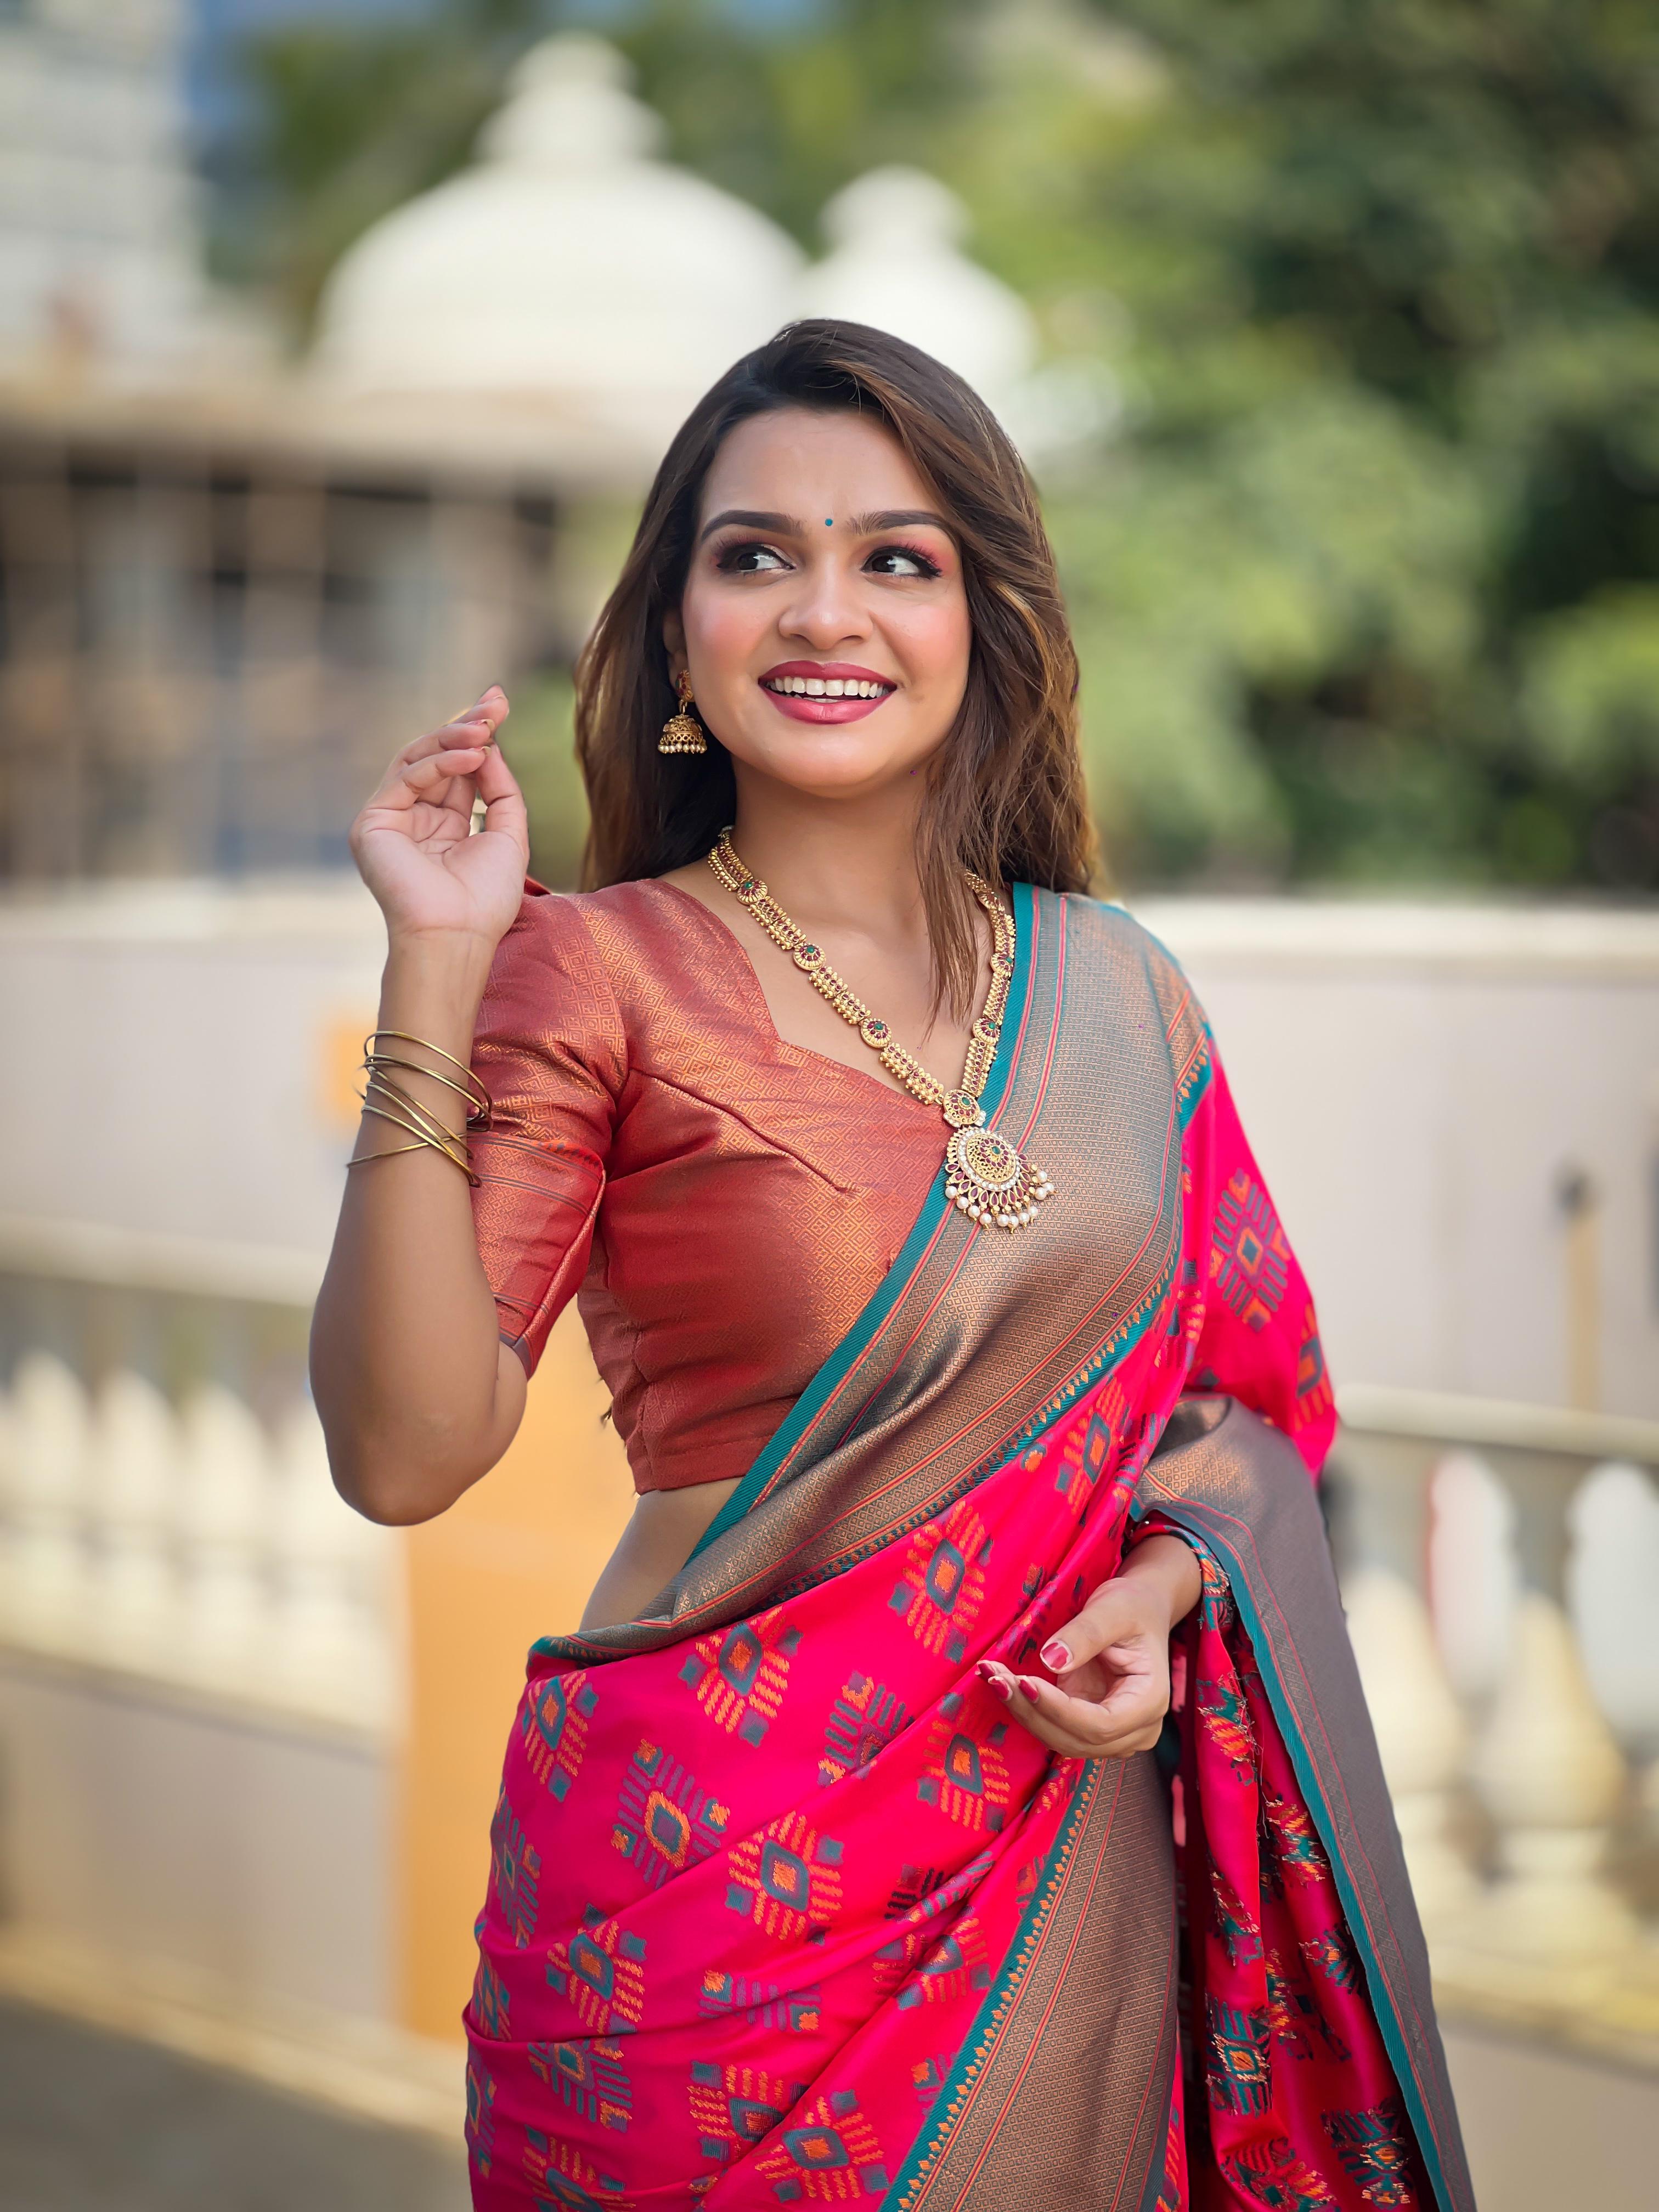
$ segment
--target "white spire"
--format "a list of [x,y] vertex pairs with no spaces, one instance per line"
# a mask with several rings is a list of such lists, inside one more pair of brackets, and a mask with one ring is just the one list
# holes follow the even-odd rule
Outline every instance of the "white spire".
[[739,355],[766,338],[787,318],[801,257],[789,237],[759,212],[690,173],[651,157],[662,133],[659,118],[631,94],[629,64],[603,40],[573,33],[542,42],[516,66],[507,102],[482,133],[478,164],[382,219],[341,260],[325,294],[313,366],[342,392],[531,402],[621,434],[633,444],[659,447],[692,403]]
[[1033,316],[1019,296],[958,250],[969,228],[967,210],[957,196],[934,177],[915,168],[890,166],[861,175],[830,200],[822,219],[832,252],[807,272],[797,291],[799,313],[867,323],[914,343],[962,374],[994,407],[1000,407],[1027,378],[1036,360],[1037,337]]

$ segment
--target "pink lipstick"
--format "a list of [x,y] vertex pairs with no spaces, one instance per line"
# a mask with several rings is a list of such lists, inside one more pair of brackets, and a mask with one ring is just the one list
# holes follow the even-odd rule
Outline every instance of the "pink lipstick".
[[837,662],[818,662],[802,659],[776,664],[757,680],[779,710],[796,720],[821,724],[840,724],[864,718],[898,688],[894,680],[861,665]]

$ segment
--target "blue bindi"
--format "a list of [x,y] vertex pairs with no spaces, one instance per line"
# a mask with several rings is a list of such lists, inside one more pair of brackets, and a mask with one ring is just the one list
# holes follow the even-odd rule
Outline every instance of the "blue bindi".
[[832,526],[832,518],[826,517],[824,520],[824,527]]

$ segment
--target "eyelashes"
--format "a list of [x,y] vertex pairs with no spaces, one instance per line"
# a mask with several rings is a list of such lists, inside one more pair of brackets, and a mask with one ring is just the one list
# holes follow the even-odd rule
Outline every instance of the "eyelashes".
[[869,557],[872,561],[899,557],[914,562],[925,578],[937,578],[943,573],[939,564],[920,547],[903,544],[893,544],[881,546]]
[[[718,548],[714,559],[717,571],[723,574],[759,574],[780,573],[789,565],[785,556],[764,541],[737,540]],[[904,569],[875,568],[876,563],[900,561],[910,563],[915,578],[928,580],[936,580],[944,573],[941,565],[919,545],[890,541],[879,546],[866,557],[865,568],[877,573],[905,578]]]
[[[735,541],[720,548],[715,556],[715,566],[721,574],[760,574],[774,572],[786,565],[774,548],[756,541]],[[745,565],[751,561],[763,560],[770,564],[769,568]]]

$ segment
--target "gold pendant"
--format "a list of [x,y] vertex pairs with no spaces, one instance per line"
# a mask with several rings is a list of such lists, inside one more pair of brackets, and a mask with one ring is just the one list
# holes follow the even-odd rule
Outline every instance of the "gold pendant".
[[1025,1161],[1012,1144],[980,1123],[954,1128],[947,1146],[945,1158],[945,1196],[961,1211],[981,1224],[1012,1230],[1030,1224],[1039,1206],[1053,1194],[1053,1186],[1045,1172]]

